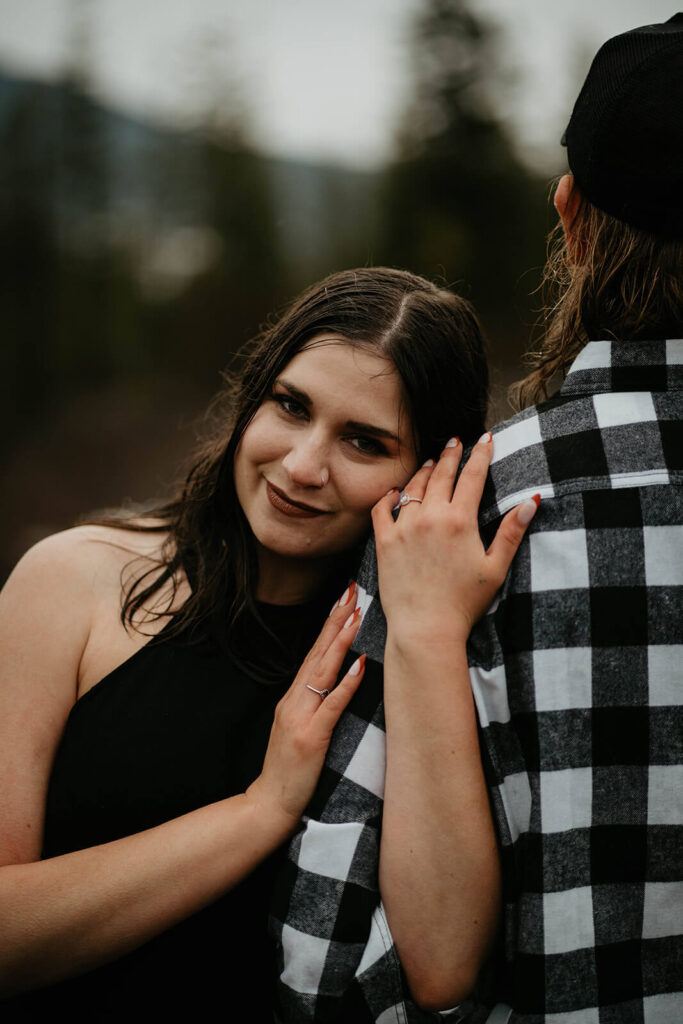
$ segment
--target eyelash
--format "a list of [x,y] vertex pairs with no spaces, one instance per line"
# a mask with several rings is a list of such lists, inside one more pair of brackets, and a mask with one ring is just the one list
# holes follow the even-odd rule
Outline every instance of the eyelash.
[[[271,398],[279,407],[284,414],[295,419],[304,419],[308,414],[307,408],[289,394],[272,392]],[[351,435],[345,439],[362,455],[387,455],[387,449],[379,440],[365,435]],[[364,448],[353,442],[361,442]]]
[[271,398],[282,410],[286,414],[298,418],[302,418],[307,415],[307,411],[305,407],[293,397],[288,394],[282,393],[272,393]]
[[359,441],[366,445],[370,446],[370,449],[364,449],[354,444],[354,446],[361,454],[370,455],[387,455],[387,450],[378,440],[362,435],[356,435],[348,439],[352,443],[355,441]]

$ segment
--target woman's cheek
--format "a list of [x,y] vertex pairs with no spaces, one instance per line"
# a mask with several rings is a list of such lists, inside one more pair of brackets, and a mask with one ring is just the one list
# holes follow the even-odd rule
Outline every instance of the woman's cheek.
[[368,517],[372,508],[388,491],[394,487],[401,488],[406,480],[403,470],[396,470],[380,473],[372,473],[362,489],[358,491],[354,505],[354,510],[360,514],[367,513]]
[[277,456],[282,449],[286,432],[282,424],[278,422],[276,413],[268,406],[262,406],[256,413],[247,428],[240,442],[246,456],[255,462],[267,461]]

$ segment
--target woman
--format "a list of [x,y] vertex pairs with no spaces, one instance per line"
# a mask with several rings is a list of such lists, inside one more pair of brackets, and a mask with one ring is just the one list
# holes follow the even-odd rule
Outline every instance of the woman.
[[[254,345],[231,392],[232,409],[198,459],[177,499],[142,518],[99,520],[40,542],[19,564],[0,598],[0,643],[3,653],[0,718],[2,760],[0,906],[0,973],[5,1019],[31,1020],[62,1009],[74,1020],[117,1020],[123,1017],[205,1015],[218,999],[230,1020],[272,1018],[265,916],[276,852],[292,833],[314,789],[333,727],[363,677],[362,657],[334,684],[359,623],[353,586],[345,587],[370,527],[370,510],[387,492],[403,487],[427,457],[437,456],[453,430],[453,418],[464,442],[476,439],[484,424],[486,369],[478,325],[466,303],[414,275],[388,269],[365,269],[334,275],[304,293]],[[441,490],[452,488],[460,447],[453,443],[438,473]],[[485,914],[495,918],[495,895],[484,894]],[[472,608],[494,589],[478,584]],[[432,464],[417,473],[416,485],[424,489]],[[256,966],[261,982],[256,990],[245,982]],[[328,619],[329,601],[343,591]]]

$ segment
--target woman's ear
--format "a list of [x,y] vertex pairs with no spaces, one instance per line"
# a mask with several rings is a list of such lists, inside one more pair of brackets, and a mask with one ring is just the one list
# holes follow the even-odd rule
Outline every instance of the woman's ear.
[[581,204],[582,197],[579,189],[575,182],[573,175],[567,173],[560,179],[554,197],[554,205],[561,219],[568,246],[575,242],[574,231],[574,223]]

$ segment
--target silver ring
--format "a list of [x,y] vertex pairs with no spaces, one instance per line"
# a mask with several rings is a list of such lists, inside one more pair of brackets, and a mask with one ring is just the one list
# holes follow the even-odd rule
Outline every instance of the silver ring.
[[401,494],[401,495],[397,503],[394,507],[394,509],[398,509],[405,506],[411,502],[415,502],[422,503],[422,499],[410,496],[405,492]]
[[323,700],[329,696],[330,690],[326,689],[319,690],[315,688],[308,684],[305,684],[308,689],[320,696],[321,700]]

